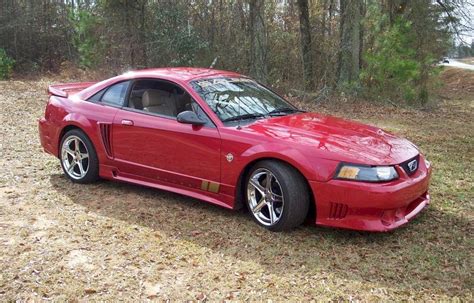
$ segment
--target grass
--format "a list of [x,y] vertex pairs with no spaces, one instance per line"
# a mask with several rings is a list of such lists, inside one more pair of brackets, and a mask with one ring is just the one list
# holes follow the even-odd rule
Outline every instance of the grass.
[[304,226],[287,233],[270,233],[257,226],[246,213],[229,211],[189,198],[165,192],[132,185],[103,181],[90,185],[74,185],[61,174],[59,161],[41,152],[38,138],[36,121],[43,113],[46,97],[44,93],[48,81],[0,81],[1,124],[0,193],[0,301],[27,300],[127,300],[164,299],[205,301],[240,300],[308,301],[313,300],[356,301],[473,300],[473,219],[474,183],[471,165],[474,161],[474,95],[447,86],[448,96],[429,112],[383,105],[377,107],[364,102],[328,104],[312,109],[377,125],[406,137],[416,143],[433,163],[434,171],[431,188],[432,205],[407,226],[390,233],[377,234]]

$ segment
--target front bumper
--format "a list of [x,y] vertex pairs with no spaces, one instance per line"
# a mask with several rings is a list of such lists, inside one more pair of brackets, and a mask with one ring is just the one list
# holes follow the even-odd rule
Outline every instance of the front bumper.
[[430,197],[428,191],[431,169],[430,165],[421,155],[418,171],[413,175],[409,177],[401,167],[395,166],[400,178],[394,181],[383,183],[372,183],[338,180],[331,180],[327,182],[310,181],[316,204],[316,224],[320,225],[367,231],[387,231],[392,230],[406,223],[414,217],[430,203]]

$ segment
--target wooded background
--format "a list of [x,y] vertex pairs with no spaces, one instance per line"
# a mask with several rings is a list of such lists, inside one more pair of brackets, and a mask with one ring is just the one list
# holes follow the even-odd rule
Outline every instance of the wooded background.
[[[231,70],[251,75],[260,81],[287,91],[291,89],[320,93],[341,91],[354,95],[366,94],[395,101],[424,104],[428,101],[430,88],[437,70],[436,63],[452,49],[456,36],[471,23],[466,11],[472,4],[464,0],[278,0],[271,1],[253,0],[49,0],[0,0],[0,65],[11,66],[18,73],[40,73],[46,71],[57,72],[66,61],[86,69],[101,70],[110,76],[131,69],[167,66],[191,66],[208,67],[214,62],[215,68]],[[464,55],[474,55],[474,45],[463,45]]]

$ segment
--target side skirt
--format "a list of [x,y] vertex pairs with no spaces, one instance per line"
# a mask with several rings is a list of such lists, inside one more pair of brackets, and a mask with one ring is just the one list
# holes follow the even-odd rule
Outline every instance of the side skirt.
[[167,191],[191,197],[229,209],[234,209],[235,197],[220,193],[218,194],[207,191],[190,189],[184,186],[160,180],[155,180],[144,177],[119,172],[115,167],[104,165],[100,165],[99,172],[100,177],[110,180],[115,180],[123,182],[135,184]]

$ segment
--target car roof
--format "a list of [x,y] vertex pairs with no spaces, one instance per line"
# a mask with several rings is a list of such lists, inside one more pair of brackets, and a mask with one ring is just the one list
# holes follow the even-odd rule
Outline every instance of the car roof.
[[224,77],[247,78],[246,76],[234,72],[205,68],[181,67],[170,67],[166,68],[154,68],[138,70],[133,70],[109,79],[99,82],[85,89],[77,94],[81,98],[86,99],[88,98],[100,90],[116,82],[143,78],[157,78],[177,82],[189,82],[194,80],[219,77]]
[[157,68],[137,70],[128,72],[123,75],[124,76],[131,79],[138,78],[147,78],[145,77],[156,78],[154,77],[160,78],[179,81],[186,81],[186,82],[199,79],[217,77],[244,77],[244,76],[234,72],[213,69],[205,68],[181,67],[173,67],[169,68]]

